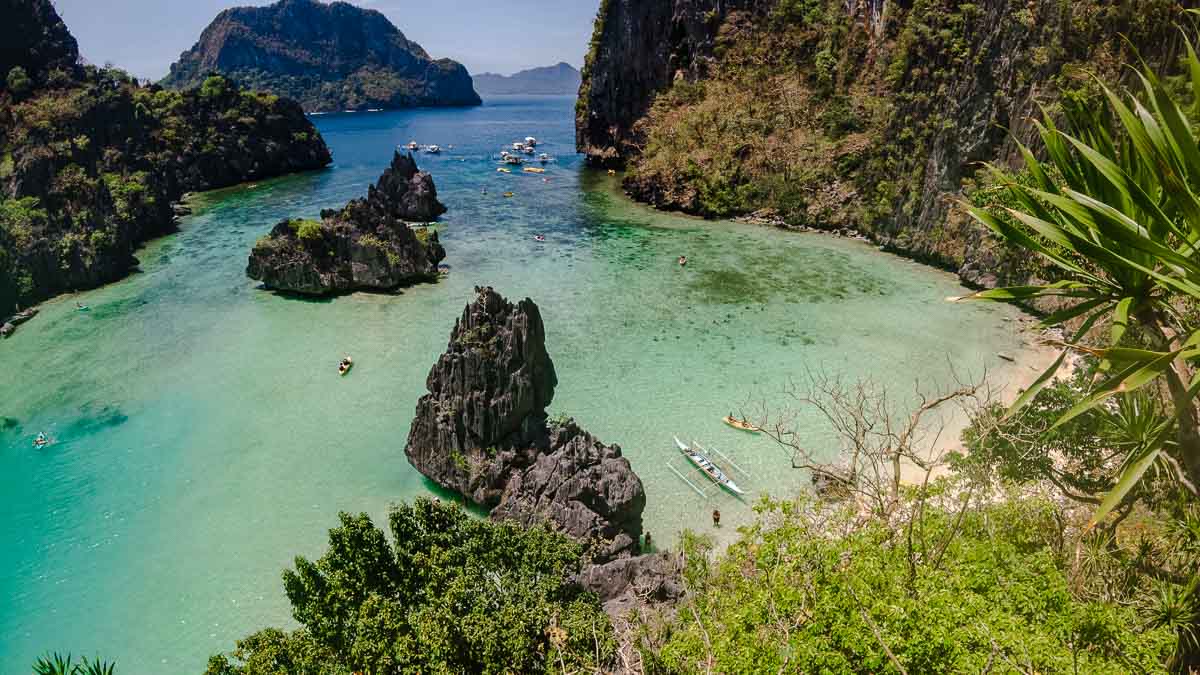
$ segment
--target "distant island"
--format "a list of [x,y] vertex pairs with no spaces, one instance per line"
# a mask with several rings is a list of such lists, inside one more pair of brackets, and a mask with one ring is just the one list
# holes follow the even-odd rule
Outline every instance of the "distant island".
[[524,70],[509,76],[492,73],[484,73],[473,76],[475,90],[482,95],[511,95],[515,94],[534,95],[574,95],[578,93],[581,82],[581,72],[569,64],[560,61],[557,65]]
[[180,89],[196,86],[214,72],[229,76],[246,87],[297,100],[307,112],[388,108],[479,105],[480,101],[466,67],[450,59],[434,59],[418,44],[409,39],[381,13],[341,2],[327,4],[313,0],[283,0],[264,7],[239,7],[225,10],[203,31],[198,42],[175,63],[162,83],[165,87]]

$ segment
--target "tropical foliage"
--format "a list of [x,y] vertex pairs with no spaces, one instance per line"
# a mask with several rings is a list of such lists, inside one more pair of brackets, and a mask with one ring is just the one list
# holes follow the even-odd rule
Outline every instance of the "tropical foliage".
[[341,525],[330,531],[329,550],[315,562],[298,556],[295,568],[284,573],[284,586],[301,628],[290,633],[269,628],[240,641],[231,656],[216,655],[209,661],[208,675],[245,675],[371,672],[493,673],[595,670],[609,663],[615,650],[610,624],[595,599],[568,581],[581,565],[581,547],[540,527],[526,530],[512,524],[498,524],[472,518],[461,507],[424,499],[394,508],[389,517],[391,541],[364,515],[341,514]]
[[80,663],[74,663],[70,653],[64,656],[56,652],[39,658],[33,665],[34,675],[114,675],[115,669],[115,664],[97,658],[93,659],[84,658]]
[[757,12],[729,10],[705,27],[715,43],[712,60],[681,57],[671,87],[657,96],[647,117],[635,126],[638,156],[632,160],[625,186],[639,198],[662,207],[723,218],[768,209],[789,225],[833,229],[850,228],[877,236],[898,248],[958,269],[967,261],[1001,278],[1022,274],[1024,259],[997,245],[943,195],[972,187],[975,162],[1008,152],[1002,125],[1011,125],[1023,139],[1031,135],[1024,121],[1038,102],[1056,111],[1060,101],[1092,101],[1100,91],[1087,72],[1113,80],[1123,75],[1122,64],[1140,54],[1157,63],[1167,62],[1176,43],[1174,27],[1184,3],[1174,0],[1016,2],[783,0]]
[[297,168],[310,161],[316,167],[325,153],[323,142],[295,105],[272,96],[243,90],[228,78],[213,76],[199,89],[183,92],[143,86],[120,69],[85,66],[71,72],[56,70],[35,82],[19,99],[0,94],[0,200],[0,317],[63,291],[93,286],[123,276],[135,261],[131,253],[143,240],[169,229],[173,214],[170,206],[184,191],[231,184],[244,177]]
[[[1014,412],[1032,400],[1052,379],[1072,349],[1102,358],[1100,380],[1048,430],[1052,432],[1083,414],[1120,398],[1119,406],[1138,415],[1122,448],[1123,472],[1096,514],[1097,521],[1134,493],[1143,476],[1153,465],[1171,474],[1194,495],[1200,485],[1200,419],[1194,397],[1200,388],[1193,362],[1200,354],[1200,334],[1192,308],[1200,296],[1200,196],[1200,151],[1192,124],[1173,89],[1146,67],[1139,75],[1139,89],[1124,94],[1103,86],[1106,106],[1071,110],[1064,130],[1047,117],[1038,125],[1046,160],[1022,146],[1029,183],[1010,181],[1002,170],[994,169],[995,178],[1006,183],[1016,204],[1001,214],[975,206],[972,215],[1014,246],[1038,255],[1057,269],[1061,279],[1052,283],[978,292],[969,299],[1000,301],[1054,299],[1059,307],[1042,321],[1048,326],[1069,322],[1076,326],[1060,357],[1016,403]],[[1200,105],[1200,61],[1189,43],[1187,55],[1194,105]],[[1129,392],[1142,389],[1164,396],[1161,407],[1151,397],[1138,404]],[[1101,349],[1087,348],[1084,339],[1099,339]],[[1107,327],[1106,335],[1097,336],[1096,326]]]
[[[669,624],[644,624],[639,639],[647,673],[737,672],[908,673],[994,672],[1089,673],[1162,672],[1176,641],[1170,628],[1146,620],[1131,604],[1090,592],[1100,575],[1073,574],[1068,564],[1073,554],[1061,522],[1070,515],[1051,499],[1034,493],[1013,494],[998,504],[970,497],[964,481],[945,482],[921,494],[910,492],[896,521],[860,518],[853,508],[811,501],[765,501],[757,507],[759,518],[725,554],[714,558],[706,541],[692,538],[685,545],[687,584],[692,595]],[[1096,565],[1112,561],[1101,547]]]

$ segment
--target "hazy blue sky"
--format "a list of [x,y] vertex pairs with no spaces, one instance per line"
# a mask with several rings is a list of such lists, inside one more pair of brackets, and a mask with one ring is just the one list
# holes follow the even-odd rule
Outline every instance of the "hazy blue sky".
[[[472,73],[487,71],[508,73],[528,67],[549,65],[562,61],[581,66],[599,0],[351,0],[354,4],[380,10],[411,39],[419,42],[434,58],[449,57],[464,63]],[[166,74],[170,64],[196,41],[202,31],[219,11],[232,6],[271,4],[264,0],[53,0],[59,12],[79,42],[82,55],[95,64],[111,62],[137,76],[158,79]]]

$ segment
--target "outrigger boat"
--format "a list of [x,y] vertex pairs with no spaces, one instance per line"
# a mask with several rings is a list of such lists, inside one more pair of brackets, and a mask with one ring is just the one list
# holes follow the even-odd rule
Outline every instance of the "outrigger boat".
[[715,483],[737,495],[747,494],[742,490],[725,474],[723,470],[711,461],[703,452],[699,445],[695,443],[695,448],[690,447],[681,441],[678,437],[674,437],[674,441],[683,455]]
[[753,433],[758,433],[762,431],[761,429],[745,421],[734,418],[730,416],[726,416],[723,420],[725,424],[736,429]]

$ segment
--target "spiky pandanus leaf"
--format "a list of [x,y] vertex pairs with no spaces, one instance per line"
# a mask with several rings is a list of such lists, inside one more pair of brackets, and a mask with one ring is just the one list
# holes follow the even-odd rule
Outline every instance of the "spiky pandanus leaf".
[[[1066,281],[979,292],[961,299],[1006,302],[1056,296],[1065,306],[1044,319],[1045,323],[1081,320],[1084,328],[1064,346],[1064,354],[1010,407],[1009,416],[1028,404],[1058,371],[1069,349],[1088,351],[1102,358],[1101,370],[1109,375],[1090,394],[1062,417],[1053,427],[1104,405],[1116,394],[1138,390],[1167,378],[1179,382],[1178,365],[1200,356],[1200,333],[1188,324],[1173,346],[1159,351],[1122,347],[1132,320],[1161,321],[1155,317],[1180,317],[1174,305],[1181,299],[1200,300],[1200,148],[1193,128],[1169,89],[1147,67],[1137,74],[1137,93],[1119,93],[1101,83],[1105,106],[1068,113],[1069,132],[1058,128],[1047,114],[1037,127],[1047,159],[1041,160],[1025,146],[1018,145],[1032,184],[1021,185],[993,166],[992,173],[1006,185],[1016,205],[1005,218],[980,208],[968,208],[973,217],[1012,245],[1036,254],[1061,271]],[[1095,516],[1098,521],[1129,495],[1174,436],[1180,415],[1191,415],[1198,386],[1188,386],[1172,385],[1174,416],[1165,414],[1163,424],[1128,454],[1116,483]],[[1086,349],[1079,345],[1100,317],[1111,320],[1107,348]],[[1190,39],[1186,39],[1186,60],[1200,115],[1200,60]],[[1173,335],[1179,332],[1155,325],[1162,334]],[[1114,122],[1117,134],[1108,133],[1109,120]]]

